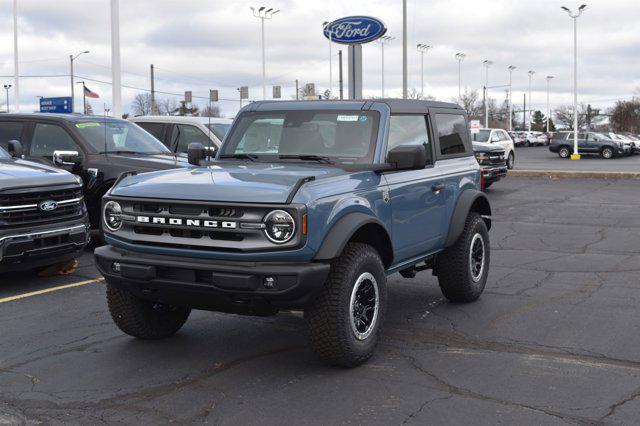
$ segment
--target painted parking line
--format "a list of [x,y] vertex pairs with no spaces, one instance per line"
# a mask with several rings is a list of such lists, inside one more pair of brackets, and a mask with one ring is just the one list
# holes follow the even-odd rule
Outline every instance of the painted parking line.
[[0,303],[4,303],[22,299],[30,297],[44,294],[66,289],[97,283],[104,281],[104,278],[100,278],[92,279],[65,285],[58,286],[36,291],[17,295],[4,298],[0,299]]

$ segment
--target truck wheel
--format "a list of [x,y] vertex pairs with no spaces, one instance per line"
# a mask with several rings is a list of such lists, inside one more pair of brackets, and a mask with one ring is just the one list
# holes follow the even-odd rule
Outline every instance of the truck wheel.
[[143,339],[161,339],[174,335],[185,323],[190,313],[190,308],[174,307],[149,301],[136,297],[127,290],[119,288],[107,283],[107,295],[108,309],[115,324],[126,334]]
[[515,157],[513,152],[510,152],[507,159],[507,168],[509,169],[513,169],[515,164]]
[[311,343],[317,354],[326,362],[333,365],[345,367],[353,367],[361,364],[371,357],[379,339],[386,310],[387,297],[386,278],[384,267],[378,252],[370,245],[359,243],[348,243],[341,256],[332,262],[331,270],[323,291],[313,305],[305,310],[305,318],[308,325]]
[[463,231],[453,246],[448,248],[438,255],[436,263],[440,288],[444,296],[451,302],[464,303],[475,301],[481,294],[484,289],[489,271],[490,257],[489,235],[484,221],[479,214],[471,212],[467,217]]
[[604,147],[601,152],[601,156],[605,159],[610,159],[613,157],[614,153],[612,148],[608,147]]
[[570,152],[568,148],[566,147],[561,147],[558,152],[558,155],[562,158],[567,158],[570,156]]

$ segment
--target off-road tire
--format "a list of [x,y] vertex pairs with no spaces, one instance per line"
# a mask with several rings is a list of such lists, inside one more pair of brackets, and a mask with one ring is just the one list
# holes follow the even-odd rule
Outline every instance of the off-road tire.
[[507,168],[509,169],[513,169],[515,165],[515,156],[513,152],[510,152],[507,158]]
[[601,154],[602,158],[606,159],[610,159],[614,157],[614,152],[612,148],[608,147],[604,147],[601,151]]
[[569,158],[571,154],[569,148],[563,146],[559,148],[558,154],[560,157],[561,158]]
[[[436,261],[439,283],[442,293],[449,301],[459,303],[467,303],[477,300],[483,291],[486,283],[489,270],[490,258],[489,236],[486,224],[479,214],[470,212],[466,219],[464,229],[462,233],[454,244],[439,254]],[[478,233],[481,237],[483,244],[483,267],[476,282],[472,277],[470,257],[472,243]]]
[[[322,360],[329,364],[344,367],[353,367],[361,364],[369,359],[373,353],[380,337],[386,311],[387,298],[386,277],[383,263],[378,252],[370,245],[359,243],[348,243],[340,256],[332,261],[330,272],[322,292],[314,304],[305,310],[304,316],[307,323],[312,347]],[[371,326],[370,334],[361,341],[352,329],[350,308],[352,292],[359,277],[368,272],[376,279],[378,293],[378,314]]]
[[152,340],[165,338],[173,335],[184,325],[190,314],[190,308],[174,307],[162,305],[136,297],[126,290],[107,283],[107,299],[109,311],[113,320],[120,330],[129,335],[142,339]]

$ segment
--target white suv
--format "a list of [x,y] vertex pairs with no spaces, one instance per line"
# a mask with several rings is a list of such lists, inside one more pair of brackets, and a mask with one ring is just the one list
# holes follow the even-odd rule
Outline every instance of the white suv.
[[505,151],[505,156],[508,169],[513,169],[515,162],[515,155],[514,142],[505,130],[499,129],[481,128],[476,132],[471,134],[472,140],[478,142],[487,142],[502,147]]

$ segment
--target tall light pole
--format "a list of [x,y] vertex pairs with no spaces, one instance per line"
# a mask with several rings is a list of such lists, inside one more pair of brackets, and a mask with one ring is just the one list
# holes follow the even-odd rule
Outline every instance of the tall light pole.
[[461,97],[461,65],[466,55],[465,53],[460,52],[455,54],[455,57],[458,62],[458,101],[460,101]]
[[6,105],[7,113],[9,113],[9,89],[13,86],[9,84],[5,84],[4,87],[4,88],[6,92]]
[[333,32],[331,28],[327,26],[331,23],[326,21],[324,22],[323,23],[323,29],[328,32],[329,36],[329,92],[332,93],[332,36]]
[[570,159],[579,160],[580,156],[578,152],[578,118],[577,95],[577,18],[581,16],[587,5],[583,3],[578,9],[577,13],[573,13],[569,8],[562,6],[561,8],[567,12],[574,22],[574,93],[574,107],[573,111],[574,115],[574,152]]
[[529,80],[528,93],[529,103],[528,124],[528,131],[531,131],[532,117],[533,106],[531,92],[532,77],[535,73],[535,71],[531,70],[528,71]]
[[550,81],[555,77],[550,75],[546,77],[547,87],[547,104],[546,125],[546,132],[550,131],[549,127],[550,111],[550,103],[549,98],[550,98],[549,94],[550,86]]
[[403,21],[402,25],[403,31],[403,99],[407,99],[408,95],[408,69],[407,46],[407,1],[403,0]]
[[70,78],[71,88],[72,108],[72,112],[76,111],[75,110],[74,79],[74,60],[76,59],[83,54],[86,54],[90,52],[88,50],[75,54],[74,56],[73,54],[69,55],[70,63]]
[[417,51],[420,53],[421,57],[421,97],[424,98],[424,53],[428,51],[428,50],[432,48],[432,46],[424,44],[417,44]]
[[485,68],[485,79],[484,96],[485,122],[484,124],[487,129],[489,127],[488,100],[488,89],[489,79],[488,75],[489,71],[489,67],[494,63],[489,60],[484,60],[483,65]]
[[512,131],[513,129],[512,114],[513,116],[512,107],[512,74],[516,67],[512,65],[510,65],[509,67],[508,65],[509,75],[509,130]]
[[110,10],[111,14],[111,62],[112,84],[112,103],[110,111],[113,117],[120,118],[122,115],[122,96],[121,73],[120,47],[119,18],[119,0],[111,0]]
[[384,46],[390,42],[395,39],[395,37],[389,36],[384,36],[377,39],[381,46],[381,86],[382,98],[386,97],[385,96],[385,72],[384,67],[385,63],[384,56]]
[[262,60],[262,82],[263,100],[266,99],[266,73],[265,50],[265,40],[264,23],[265,19],[272,19],[273,16],[281,10],[275,10],[272,8],[266,9],[266,6],[262,6],[257,9],[254,7],[249,7],[252,11],[254,17],[259,18],[261,22],[261,38]]

